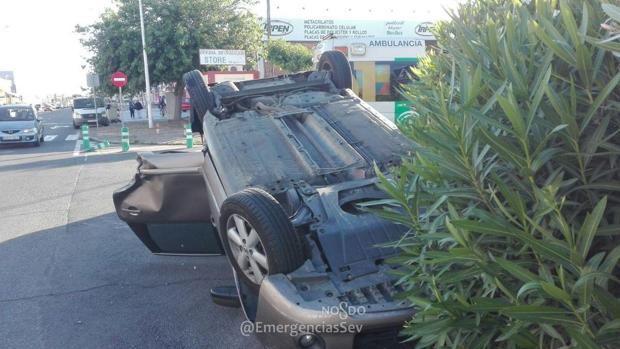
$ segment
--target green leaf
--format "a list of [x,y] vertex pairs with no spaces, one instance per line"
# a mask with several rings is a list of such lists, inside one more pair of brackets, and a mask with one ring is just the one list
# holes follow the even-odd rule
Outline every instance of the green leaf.
[[500,236],[512,237],[526,244],[546,258],[562,263],[573,271],[575,268],[569,257],[569,252],[567,248],[543,242],[521,231],[515,229],[511,227],[490,222],[479,222],[464,220],[453,221],[454,225],[463,229],[474,232],[485,233]]
[[577,25],[570,7],[567,0],[560,0],[560,11],[564,25],[574,45],[578,45],[583,43],[583,39],[578,33]]
[[522,116],[513,94],[512,95],[512,90],[509,86],[508,93],[507,97],[498,96],[498,101],[500,105],[507,117],[511,123],[517,135],[522,138],[525,137],[525,124]]
[[615,75],[601,91],[596,98],[594,102],[587,113],[581,126],[583,131],[590,123],[594,115],[605,101],[606,101],[609,95],[613,92],[620,81],[620,72]]
[[597,332],[597,336],[603,334],[607,332],[615,332],[619,330],[620,330],[620,319],[615,319],[611,321],[606,323],[600,328],[598,334]]
[[545,30],[537,23],[531,20],[530,27],[540,40],[545,43],[546,46],[553,51],[553,53],[566,62],[574,67],[576,64],[576,59],[571,52],[562,47],[547,34]]
[[601,6],[605,13],[612,18],[617,22],[620,22],[620,7],[614,5],[609,3],[603,3]]
[[527,294],[534,290],[538,290],[543,288],[542,287],[539,281],[533,281],[525,284],[518,290],[517,295],[517,299],[521,299]]
[[571,300],[571,296],[563,290],[552,284],[548,282],[541,282],[542,289],[549,295],[555,299],[559,301],[563,302],[566,304],[572,304]]
[[587,335],[583,334],[577,329],[573,327],[567,327],[566,330],[573,339],[577,342],[578,348],[583,349],[602,349],[592,338]]
[[522,267],[516,263],[505,259],[500,257],[496,257],[495,262],[501,266],[505,270],[518,279],[526,283],[539,280],[537,276],[528,270]]
[[482,136],[495,151],[503,158],[511,162],[519,169],[526,168],[526,162],[524,158],[519,155],[519,150],[505,141],[483,129],[480,131]]
[[618,262],[620,259],[620,245],[618,245],[612,250],[608,253],[606,258],[602,265],[601,264],[600,271],[602,272],[611,274],[616,266],[617,266]]
[[542,323],[566,325],[571,326],[580,325],[579,321],[571,317],[571,313],[563,309],[549,306],[523,305],[507,308],[502,311],[506,315],[519,320],[537,323]]
[[590,249],[593,240],[597,232],[602,218],[604,213],[607,202],[607,197],[605,197],[598,202],[594,209],[591,213],[587,215],[584,223],[579,231],[578,236],[578,244],[579,252],[583,259],[586,259]]

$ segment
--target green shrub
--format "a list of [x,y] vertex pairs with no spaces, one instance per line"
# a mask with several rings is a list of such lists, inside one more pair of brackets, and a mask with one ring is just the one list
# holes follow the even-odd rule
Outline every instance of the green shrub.
[[281,40],[272,40],[267,46],[267,60],[279,68],[288,72],[294,73],[300,71],[312,69],[312,50],[301,44],[294,44]]
[[440,50],[425,59],[414,72],[420,79],[402,88],[413,104],[413,116],[398,126],[414,143],[415,154],[390,176],[380,175],[381,185],[394,199],[389,203],[374,203],[377,214],[409,226],[411,231],[397,244],[403,253],[396,261],[406,265],[401,280],[408,290],[405,295],[419,310],[403,331],[420,348],[620,348],[620,291],[618,262],[620,255],[620,118],[619,60],[609,51],[611,33],[602,25],[607,19],[599,0],[557,1],[468,0],[453,13],[451,21],[439,24],[435,29]]
[[267,59],[276,66],[288,72],[296,72],[311,69],[313,64],[312,61],[312,50],[301,44],[295,44],[289,43],[283,40],[274,40],[269,42],[267,49]]

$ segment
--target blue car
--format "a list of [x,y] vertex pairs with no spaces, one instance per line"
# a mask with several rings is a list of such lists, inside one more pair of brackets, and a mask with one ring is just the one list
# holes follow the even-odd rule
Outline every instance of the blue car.
[[43,126],[33,106],[29,105],[5,105],[0,107],[0,144],[26,143],[30,143],[38,147],[44,139]]

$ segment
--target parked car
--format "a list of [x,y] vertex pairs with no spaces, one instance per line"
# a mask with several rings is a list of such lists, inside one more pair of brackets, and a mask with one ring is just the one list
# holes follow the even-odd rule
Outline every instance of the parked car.
[[4,105],[0,107],[0,144],[17,143],[30,143],[38,147],[44,140],[44,128],[38,116],[36,111],[32,105]]
[[108,108],[103,98],[97,97],[98,98],[88,97],[81,97],[77,98],[74,98],[72,103],[73,117],[72,116],[74,128],[79,128],[84,124],[98,124],[104,126],[108,126],[111,121],[106,112]]
[[[398,266],[387,261],[399,251],[384,245],[402,237],[407,228],[379,218],[361,208],[359,203],[388,197],[378,188],[374,166],[382,170],[399,163],[401,156],[410,151],[410,144],[394,125],[351,91],[351,70],[343,53],[331,51],[323,53],[321,70],[251,81],[224,82],[209,87],[198,70],[184,74],[184,80],[191,97],[195,129],[204,133],[203,152],[143,153],[139,155],[137,173],[130,183],[112,194],[117,214],[153,253],[203,255],[225,253],[232,267],[239,299],[247,319],[255,323],[310,328],[335,328],[344,324],[362,326],[359,331],[328,331],[314,330],[284,333],[256,333],[268,348],[365,348],[374,345],[392,348],[401,347],[397,334],[403,323],[413,315],[413,306],[395,296],[403,289],[396,283]],[[337,309],[355,309],[351,313]]]

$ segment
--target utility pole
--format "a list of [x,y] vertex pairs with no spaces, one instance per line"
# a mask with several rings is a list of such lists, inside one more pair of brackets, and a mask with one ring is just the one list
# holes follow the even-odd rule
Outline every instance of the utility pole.
[[267,0],[267,42],[269,43],[271,35],[271,21],[270,4],[270,0]]
[[143,14],[142,5],[142,0],[139,0],[140,23],[141,25],[141,35],[143,50],[144,70],[145,74],[146,94],[146,99],[145,103],[146,105],[149,128],[153,128],[153,121],[151,107],[150,81],[149,74],[148,65],[148,61],[146,49],[145,34]]
[[[269,45],[270,41],[272,28],[271,25],[271,17],[270,4],[270,0],[266,0],[267,4],[267,45]],[[273,64],[269,61],[271,70],[270,74],[272,78],[273,74],[274,76],[274,69]]]

